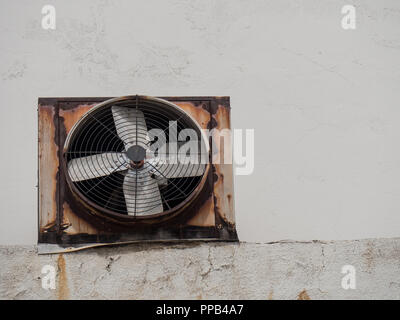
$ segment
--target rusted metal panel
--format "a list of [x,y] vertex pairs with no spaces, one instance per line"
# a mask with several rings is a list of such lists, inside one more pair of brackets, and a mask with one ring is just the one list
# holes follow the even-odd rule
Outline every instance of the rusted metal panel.
[[177,105],[181,108],[186,112],[190,114],[193,118],[195,118],[200,125],[203,129],[207,129],[207,126],[210,121],[210,114],[208,110],[209,108],[209,101],[201,101],[196,103],[190,102],[174,101],[170,101],[173,103]]
[[[63,201],[62,207],[62,211],[63,215],[62,220],[65,227],[63,232],[69,235],[86,234],[98,234],[99,230],[85,220],[79,217],[71,208],[67,200],[64,196],[60,201]],[[60,120],[62,119],[63,130],[67,135],[75,123],[88,111],[96,104],[80,104],[71,108],[71,106],[67,104],[61,104],[59,111]]]
[[[225,143],[220,143],[224,141],[214,135],[215,149],[218,154],[219,162],[214,164],[215,169],[214,190],[215,209],[230,228],[235,229],[235,221],[233,179],[233,170],[232,159],[225,159],[225,155],[229,154],[232,155],[232,150],[226,150],[223,148],[231,148],[231,141],[225,141]],[[216,129],[220,132],[225,129],[231,129],[230,114],[230,106],[229,97],[223,97],[215,99],[211,109],[212,122],[212,128]],[[223,139],[227,139],[226,135]]]
[[[207,179],[202,196],[184,209],[191,213],[173,225],[168,225],[164,227],[156,226],[144,226],[140,229],[133,231],[126,227],[112,228],[74,196],[66,183],[63,167],[62,155],[65,138],[75,123],[89,110],[97,104],[110,98],[41,98],[39,106],[39,225],[39,243],[47,244],[41,251],[49,251],[66,252],[94,246],[121,243],[129,243],[141,241],[214,240],[237,241],[234,219],[232,165],[212,164]],[[162,97],[177,105],[191,115],[200,125],[202,129],[219,128],[230,128],[229,98],[199,97]],[[47,246],[54,244],[51,250]],[[217,144],[217,150],[222,147]]]
[[[186,112],[190,114],[200,125],[203,129],[207,129],[207,127],[211,119],[211,116],[209,111],[210,101],[205,100],[196,103],[192,102],[171,101],[180,107]],[[215,219],[214,202],[211,196],[206,200],[202,206],[198,208],[198,213],[187,222],[188,225],[197,226],[215,226]]]
[[38,136],[39,140],[39,147],[38,151],[39,159],[39,166],[38,170],[39,186],[38,202],[39,206],[39,233],[45,233],[57,228],[57,213],[58,193],[57,186],[59,159],[58,156],[58,146],[56,142],[57,136],[57,129],[54,121],[56,120],[57,114],[56,107],[53,105],[43,105],[39,104],[38,109],[38,128],[39,132]]
[[72,105],[66,104],[62,105],[59,111],[59,116],[62,118],[65,129],[67,135],[72,128],[75,123],[88,111],[94,106],[95,106],[95,102],[94,104],[79,104],[76,106],[72,108],[65,108],[65,106],[69,107]]
[[198,213],[187,222],[188,225],[195,226],[215,226],[215,219],[214,202],[213,197],[209,197],[204,203],[198,210]]
[[94,226],[82,219],[72,210],[67,201],[63,201],[63,220],[64,232],[69,235],[80,234],[97,234],[99,231]]

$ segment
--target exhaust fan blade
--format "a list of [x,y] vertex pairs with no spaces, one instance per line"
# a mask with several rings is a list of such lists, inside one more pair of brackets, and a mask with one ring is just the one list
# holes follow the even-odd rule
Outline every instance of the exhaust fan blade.
[[118,136],[124,142],[126,150],[130,147],[136,145],[146,148],[149,142],[147,128],[143,112],[134,108],[122,107],[116,106],[112,106],[112,112]]
[[125,176],[123,184],[123,190],[128,214],[137,216],[155,214],[163,212],[162,200],[157,181],[154,179],[147,173],[136,172],[130,169]]
[[112,173],[125,170],[128,168],[128,160],[124,153],[113,153],[105,153],[97,154],[85,157],[77,158],[70,160],[67,165],[68,169],[68,173],[72,181],[79,181],[91,179],[109,175]]
[[200,176],[204,173],[205,169],[205,164],[199,163],[200,164],[190,163],[169,163],[168,159],[157,158],[149,159],[148,163],[150,164],[150,171],[152,174],[166,178],[176,178],[189,177]]

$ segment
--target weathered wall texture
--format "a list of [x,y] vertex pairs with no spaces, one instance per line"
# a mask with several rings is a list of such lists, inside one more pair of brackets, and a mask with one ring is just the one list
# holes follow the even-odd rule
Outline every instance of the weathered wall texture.
[[[187,245],[133,245],[121,247],[98,248],[74,253],[38,256],[35,247],[11,246],[0,247],[0,299],[83,299],[155,299],[159,298],[168,299],[222,299],[324,299],[375,298],[400,299],[400,239],[372,240],[325,242],[282,242],[266,244],[219,244],[207,243]],[[57,269],[56,290],[46,290],[41,287],[42,267],[47,264],[53,266]],[[356,272],[356,289],[345,290],[341,287],[342,273],[342,265],[354,265]]]

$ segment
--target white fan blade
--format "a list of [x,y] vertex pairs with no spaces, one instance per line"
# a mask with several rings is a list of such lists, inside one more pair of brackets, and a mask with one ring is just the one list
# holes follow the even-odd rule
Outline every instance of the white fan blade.
[[123,153],[110,152],[106,153],[97,154],[85,157],[77,158],[70,160],[67,165],[68,169],[68,173],[72,181],[79,181],[91,179],[109,175],[112,173],[128,169],[129,161]]
[[148,136],[147,128],[143,112],[134,108],[122,107],[116,106],[112,106],[112,112],[118,136],[124,142],[126,150],[130,147],[136,145],[146,148],[150,140]]
[[123,190],[128,214],[138,216],[154,214],[163,212],[162,200],[157,181],[151,177],[148,173],[142,173],[138,171],[129,170],[125,176],[123,184]]
[[149,170],[152,174],[166,178],[174,178],[189,177],[200,176],[204,173],[205,169],[205,164],[199,163],[200,164],[192,163],[173,163],[166,159],[157,157],[152,159],[148,160],[149,166]]

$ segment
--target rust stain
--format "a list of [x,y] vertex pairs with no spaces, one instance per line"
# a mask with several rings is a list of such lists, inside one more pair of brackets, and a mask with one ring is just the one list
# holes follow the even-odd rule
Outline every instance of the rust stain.
[[197,106],[193,103],[190,102],[172,101],[171,102],[177,105],[193,117],[200,125],[201,129],[206,129],[208,124],[210,120],[210,116],[209,112],[205,109],[199,106]]
[[76,234],[97,234],[98,232],[96,228],[95,228],[83,219],[79,218],[72,210],[66,201],[63,204],[63,208],[64,218],[63,223],[69,226],[64,232],[71,235]]
[[64,110],[60,108],[60,117],[64,117],[64,124],[67,135],[72,128],[75,123],[88,111],[94,106],[97,104],[82,104],[72,109]]
[[50,222],[44,226],[41,226],[40,228],[40,232],[44,233],[47,232],[55,231],[55,230],[57,226],[57,225],[56,221],[52,221]]
[[306,290],[305,289],[299,293],[298,296],[297,300],[311,300]]
[[188,225],[197,226],[215,226],[215,225],[214,202],[211,196],[202,206],[198,211],[195,216],[190,219],[187,223]]
[[[197,226],[201,226],[205,227],[210,226],[215,226],[214,202],[212,198],[209,198],[198,210],[195,216],[192,217],[187,223],[188,225]],[[190,102],[175,101],[171,101],[193,117],[199,124],[202,129],[207,129],[208,124],[210,120],[210,114],[206,108],[204,108],[204,103],[197,104]]]
[[268,296],[268,300],[273,300],[273,290],[271,290]]
[[[216,133],[213,137],[214,143],[213,158],[217,163],[214,164],[216,177],[214,188],[215,199],[217,208],[223,219],[227,222],[232,225],[235,223],[233,194],[234,194],[233,185],[233,167],[232,162],[231,137],[221,134],[219,138]],[[216,121],[216,129],[221,130],[226,129],[230,129],[230,109],[222,105],[218,105],[218,106],[213,117]],[[231,158],[229,159],[225,159],[225,154]],[[225,150],[225,148],[230,148],[230,150]],[[228,142],[223,140],[228,139]]]
[[[218,177],[217,181],[215,183],[214,191],[218,206],[221,213],[226,220],[231,223],[234,223],[234,204],[232,195],[233,193],[233,178],[231,175],[227,180],[227,174],[226,176],[227,171],[233,170],[232,165],[216,165],[216,173]],[[225,172],[224,179],[220,178],[221,172]]]
[[215,114],[216,115],[213,115],[217,123],[219,129],[220,128],[231,128],[230,113],[230,109],[225,107],[221,105],[219,105]]
[[366,265],[368,270],[370,270],[373,266],[374,264],[375,252],[373,244],[370,242],[367,243],[367,248],[363,254],[362,255],[362,256],[365,260]]
[[66,271],[66,265],[65,260],[63,256],[63,254],[59,254],[57,262],[58,268],[58,299],[61,300],[65,300],[69,298],[69,292],[67,276]]
[[58,157],[58,148],[55,142],[56,136],[56,127],[54,121],[55,114],[56,114],[54,106],[49,105],[39,105],[39,121],[38,125],[39,129],[39,179],[40,183],[39,188],[39,228],[41,229],[49,227],[56,223],[57,203],[57,178],[59,162]]

